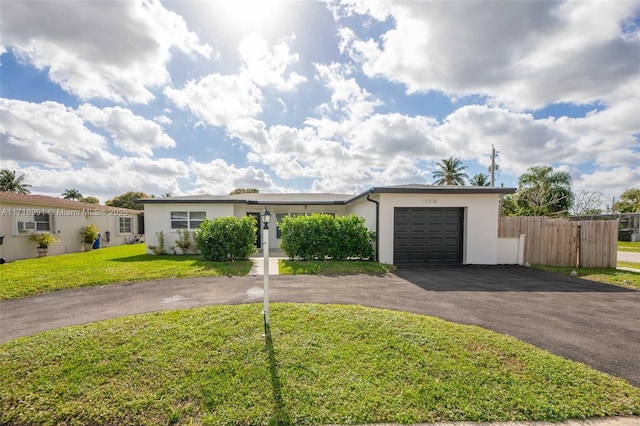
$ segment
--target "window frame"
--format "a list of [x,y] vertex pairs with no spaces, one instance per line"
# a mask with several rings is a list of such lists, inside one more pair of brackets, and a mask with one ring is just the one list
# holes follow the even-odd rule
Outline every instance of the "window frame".
[[[176,231],[181,229],[194,230],[199,228],[201,224],[206,218],[206,211],[170,211],[170,227],[171,231]],[[178,223],[181,226],[177,226]]]
[[[118,234],[121,235],[132,235],[133,233],[133,217],[129,216],[122,216],[118,218]],[[128,221],[128,226],[129,230],[128,231],[124,230],[123,232],[123,224]]]
[[[16,226],[17,235],[27,236],[33,233],[40,232],[46,232],[51,233],[53,228],[52,214],[47,213],[43,213],[41,214],[35,214],[31,216],[17,218],[15,226]],[[30,220],[19,220],[21,219],[32,219]]]

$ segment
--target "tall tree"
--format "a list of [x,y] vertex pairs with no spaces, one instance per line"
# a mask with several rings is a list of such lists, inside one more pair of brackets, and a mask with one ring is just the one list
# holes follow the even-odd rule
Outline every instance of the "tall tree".
[[469,185],[474,186],[483,186],[485,187],[490,185],[489,176],[485,174],[481,173],[475,175],[470,179],[469,180]]
[[433,177],[437,179],[434,183],[437,185],[450,185],[465,186],[465,179],[468,179],[468,175],[463,171],[468,167],[462,165],[462,160],[451,157],[447,159],[444,159],[440,162],[436,164],[437,170],[433,173]]
[[135,203],[136,200],[145,198],[149,198],[146,193],[141,192],[137,192],[131,191],[115,197],[112,199],[107,201],[104,205],[115,207],[119,207],[131,209],[142,210],[144,209],[144,205]]
[[67,189],[60,195],[62,195],[64,199],[79,200],[84,196],[77,189],[73,188],[71,189]]
[[571,188],[571,178],[568,173],[559,171],[554,171],[551,166],[532,166],[519,179],[519,187],[516,193],[516,201],[519,215],[546,216],[552,216],[567,215],[573,203],[574,197]]
[[621,213],[640,212],[640,187],[638,188],[632,188],[628,189],[622,193],[619,200],[613,204],[613,208],[614,212]]
[[93,196],[85,196],[87,197],[82,197],[78,200],[80,201],[89,204],[98,204],[100,203],[98,198]]
[[22,194],[29,194],[31,190],[27,189],[32,186],[24,183],[24,173],[16,178],[16,172],[8,169],[2,169],[0,172],[0,191],[5,192],[15,193]]
[[597,215],[602,214],[601,204],[602,206],[602,194],[597,191],[592,191],[584,190],[574,194],[574,201],[570,211],[572,215],[580,216],[589,215]]
[[238,188],[231,191],[229,195],[243,194],[248,193],[259,193],[259,190],[254,188]]

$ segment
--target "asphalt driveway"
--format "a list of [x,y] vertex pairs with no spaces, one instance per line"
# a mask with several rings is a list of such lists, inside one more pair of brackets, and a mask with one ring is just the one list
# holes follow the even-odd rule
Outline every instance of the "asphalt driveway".
[[[449,267],[401,268],[397,273],[384,276],[363,275],[332,277],[310,276],[275,276],[270,278],[272,302],[308,302],[358,304],[425,314],[464,324],[472,324],[513,336],[559,355],[585,363],[605,372],[625,378],[634,385],[640,386],[640,292],[517,266],[461,266]],[[194,307],[215,304],[261,303],[263,278],[259,276],[166,280],[59,291],[45,295],[0,302],[0,342],[50,329],[138,313]],[[277,325],[277,317],[271,317],[272,325]],[[260,315],[261,307],[256,307],[256,315]]]

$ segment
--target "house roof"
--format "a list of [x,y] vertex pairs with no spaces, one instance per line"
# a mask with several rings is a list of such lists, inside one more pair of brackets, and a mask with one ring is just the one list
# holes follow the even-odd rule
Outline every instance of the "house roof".
[[136,201],[143,204],[188,203],[226,204],[231,203],[254,204],[287,205],[343,205],[373,193],[438,194],[510,194],[515,192],[514,188],[456,186],[411,184],[405,185],[374,187],[357,195],[324,193],[249,193],[229,195],[201,195],[161,198],[148,198]]
[[[42,206],[56,208],[63,208],[79,210],[84,209],[101,210],[106,211],[117,207],[106,206],[98,204],[93,204],[42,195],[9,193],[7,192],[0,192],[0,203],[25,204],[23,205]],[[130,209],[123,209],[132,214],[141,213],[142,211]]]
[[203,195],[161,198],[150,198],[137,200],[137,202],[144,204],[175,203],[232,203],[255,204],[288,205],[321,205],[344,204],[346,200],[350,199],[354,195],[338,194],[316,193],[245,193],[243,194],[238,194],[218,196],[214,195]]

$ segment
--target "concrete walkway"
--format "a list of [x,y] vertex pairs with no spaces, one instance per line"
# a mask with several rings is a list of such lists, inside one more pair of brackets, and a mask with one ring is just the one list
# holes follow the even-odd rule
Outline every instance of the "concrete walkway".
[[[640,252],[631,252],[617,251],[617,260],[619,261],[636,263],[640,265],[640,256]],[[617,269],[627,271],[640,273],[640,266],[636,268],[624,267],[617,267]]]
[[618,251],[617,254],[617,260],[620,261],[631,262],[640,264],[640,252],[634,252]]
[[[250,276],[264,276],[264,258],[261,254],[260,256],[258,255],[250,257],[253,262],[253,266],[249,273]],[[282,256],[276,252],[276,256],[269,256],[269,276],[275,275],[279,275],[278,263],[280,259],[285,259],[287,258]]]

